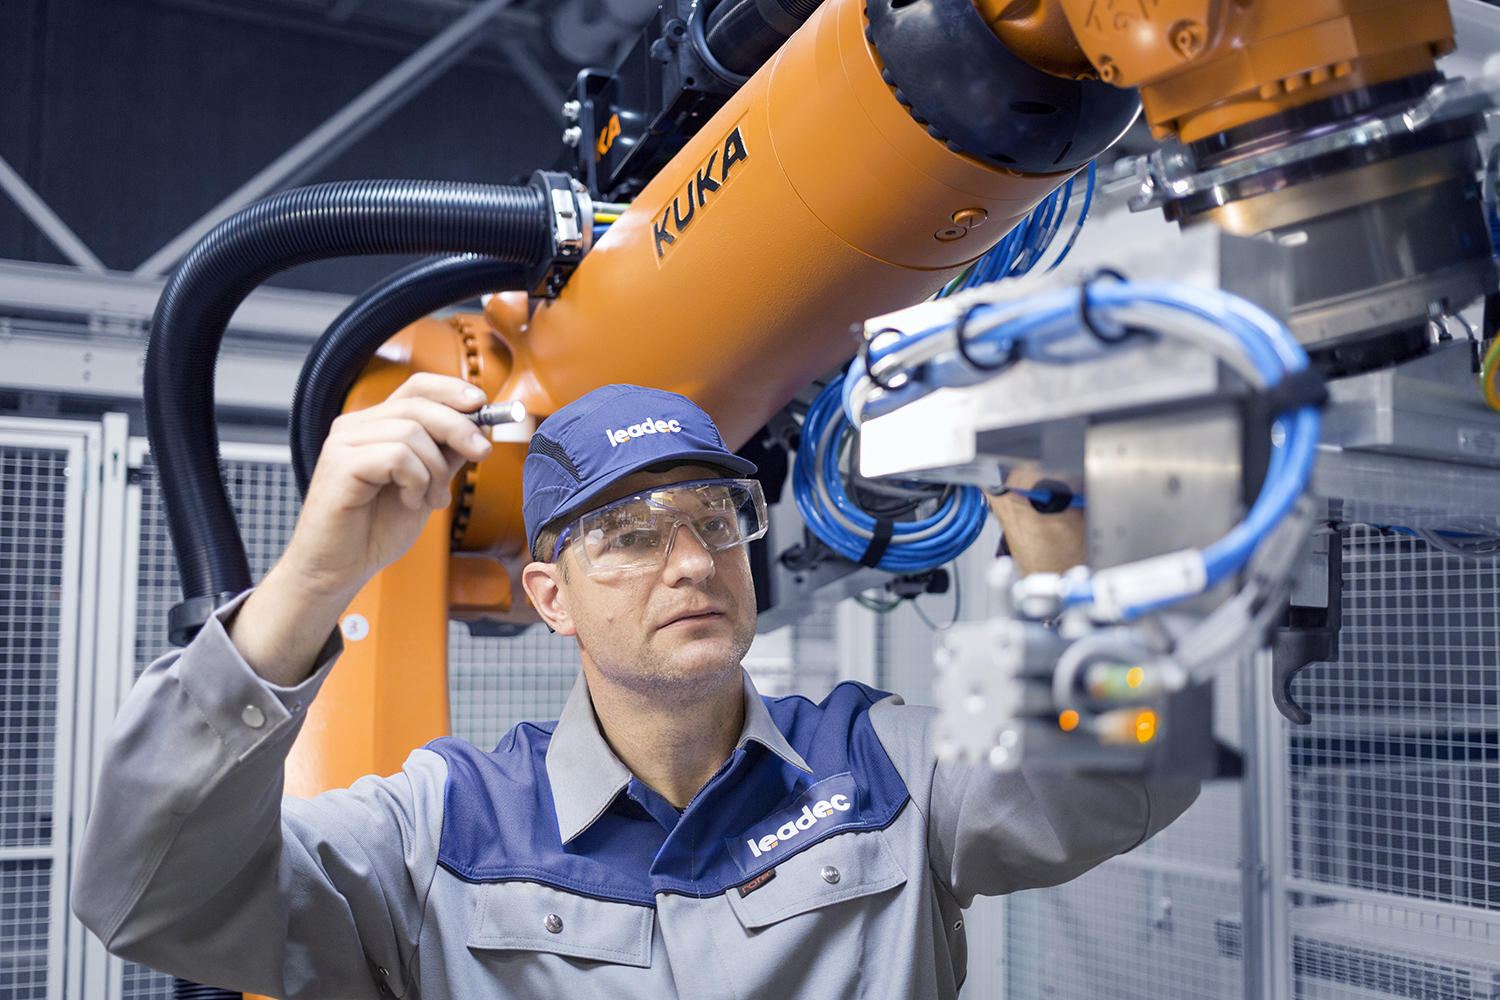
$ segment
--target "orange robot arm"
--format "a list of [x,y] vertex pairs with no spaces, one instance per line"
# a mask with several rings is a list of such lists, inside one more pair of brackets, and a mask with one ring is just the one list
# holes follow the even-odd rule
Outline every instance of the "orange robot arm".
[[[739,447],[805,385],[855,352],[851,323],[926,298],[992,246],[1043,197],[1122,132],[1134,109],[1097,96],[1107,83],[1140,88],[1153,131],[1193,141],[1371,84],[1431,72],[1434,57],[1452,46],[1452,28],[1442,0],[1321,0],[1317,2],[1170,0],[986,0],[922,3],[828,0],[655,175],[581,262],[557,296],[530,308],[524,294],[497,294],[482,315],[426,322],[403,332],[370,368],[347,405],[369,405],[413,369],[462,374],[496,399],[519,400],[539,418],[602,383],[638,382],[684,392],[709,410],[731,447]],[[329,695],[320,699],[297,751],[290,788],[304,794],[398,766],[410,748],[447,731],[446,643],[448,615],[531,622],[510,583],[525,560],[519,492],[524,441],[498,444],[490,459],[461,473],[450,523],[433,526],[411,555],[376,578],[350,609],[370,627],[355,629]],[[1050,80],[1094,88],[1075,108],[1058,104]],[[1004,120],[1011,145],[991,149],[976,138],[983,126]],[[968,63],[974,52],[993,52],[1002,69]],[[956,106],[939,91],[976,83]]]

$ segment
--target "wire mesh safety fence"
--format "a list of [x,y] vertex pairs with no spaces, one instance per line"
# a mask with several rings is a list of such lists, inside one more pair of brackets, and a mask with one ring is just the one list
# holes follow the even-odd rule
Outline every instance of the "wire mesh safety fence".
[[1360,904],[1324,898],[1305,901],[1291,912],[1291,959],[1292,995],[1303,1000],[1369,1000],[1373,998],[1409,998],[1413,1000],[1489,1000],[1500,995],[1500,969],[1496,969],[1500,945],[1493,927],[1482,921],[1418,916],[1398,906]]
[[484,749],[494,748],[509,729],[522,720],[551,720],[558,716],[579,670],[579,659],[573,639],[550,634],[545,628],[534,627],[513,638],[475,637],[461,623],[450,623],[449,642],[452,733]]
[[66,507],[70,473],[68,450],[60,449],[0,446],[0,846],[8,855],[0,863],[0,997],[29,1000],[47,995],[54,915],[51,911],[53,866],[50,857],[58,825],[54,821],[58,754],[58,693],[64,607]]
[[52,869],[50,860],[11,860],[0,862],[0,996],[12,1000],[42,1000],[46,999],[49,974],[49,928],[52,921],[51,904],[51,885]]
[[0,847],[39,847],[52,843],[54,769],[56,764],[58,663],[60,653],[64,548],[64,505],[66,500],[68,452],[48,449],[0,448],[0,666],[0,834]]
[[1240,934],[1240,891],[1237,877],[1216,878],[1176,873],[1149,866],[1109,863],[1063,886],[1014,894],[1006,902],[1007,997],[1031,997],[1114,1000],[1199,1000],[1242,997],[1242,950]]
[[1310,666],[1297,681],[1297,695],[1314,717],[1307,727],[1286,727],[1291,956],[1294,996],[1332,1000],[1374,997],[1500,997],[1500,579],[1500,564],[1452,555],[1407,536],[1356,525],[1346,534],[1342,630],[1339,661]]
[[[138,537],[139,552],[136,597],[135,670],[137,675],[167,650],[166,629],[167,613],[183,598],[155,468],[148,454],[143,461],[139,478],[141,493],[141,519]],[[252,578],[259,579],[271,566],[290,537],[300,503],[290,465],[279,462],[226,459],[221,465],[231,503],[245,544]]]

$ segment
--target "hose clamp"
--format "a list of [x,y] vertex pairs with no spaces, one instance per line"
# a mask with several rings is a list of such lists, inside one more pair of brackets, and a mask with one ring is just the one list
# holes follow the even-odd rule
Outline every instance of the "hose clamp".
[[591,247],[593,240],[593,203],[587,188],[566,173],[551,171],[535,171],[529,184],[541,192],[550,221],[552,234],[550,253],[535,265],[528,277],[529,292],[536,297],[554,298],[561,291],[572,272]]

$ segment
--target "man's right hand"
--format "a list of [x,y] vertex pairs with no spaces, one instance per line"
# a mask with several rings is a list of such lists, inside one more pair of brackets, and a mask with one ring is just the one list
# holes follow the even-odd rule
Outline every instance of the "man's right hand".
[[354,595],[381,569],[398,559],[416,540],[432,513],[449,505],[451,479],[466,462],[483,460],[492,450],[488,436],[466,415],[487,402],[483,391],[458,378],[420,372],[403,383],[386,401],[364,410],[344,414],[335,421],[320,453],[294,533],[280,559],[237,613],[230,626],[230,638],[256,672],[277,684],[291,685],[305,678],[325,640]]

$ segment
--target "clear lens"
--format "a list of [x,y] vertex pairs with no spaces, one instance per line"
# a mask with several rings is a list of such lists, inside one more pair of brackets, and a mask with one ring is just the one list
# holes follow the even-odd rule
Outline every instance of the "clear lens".
[[708,551],[716,552],[744,544],[765,534],[767,523],[766,505],[759,483],[754,480],[718,479],[680,483],[628,496],[582,516],[570,529],[584,563],[590,570],[611,571],[659,567],[668,556],[679,527],[686,527]]

